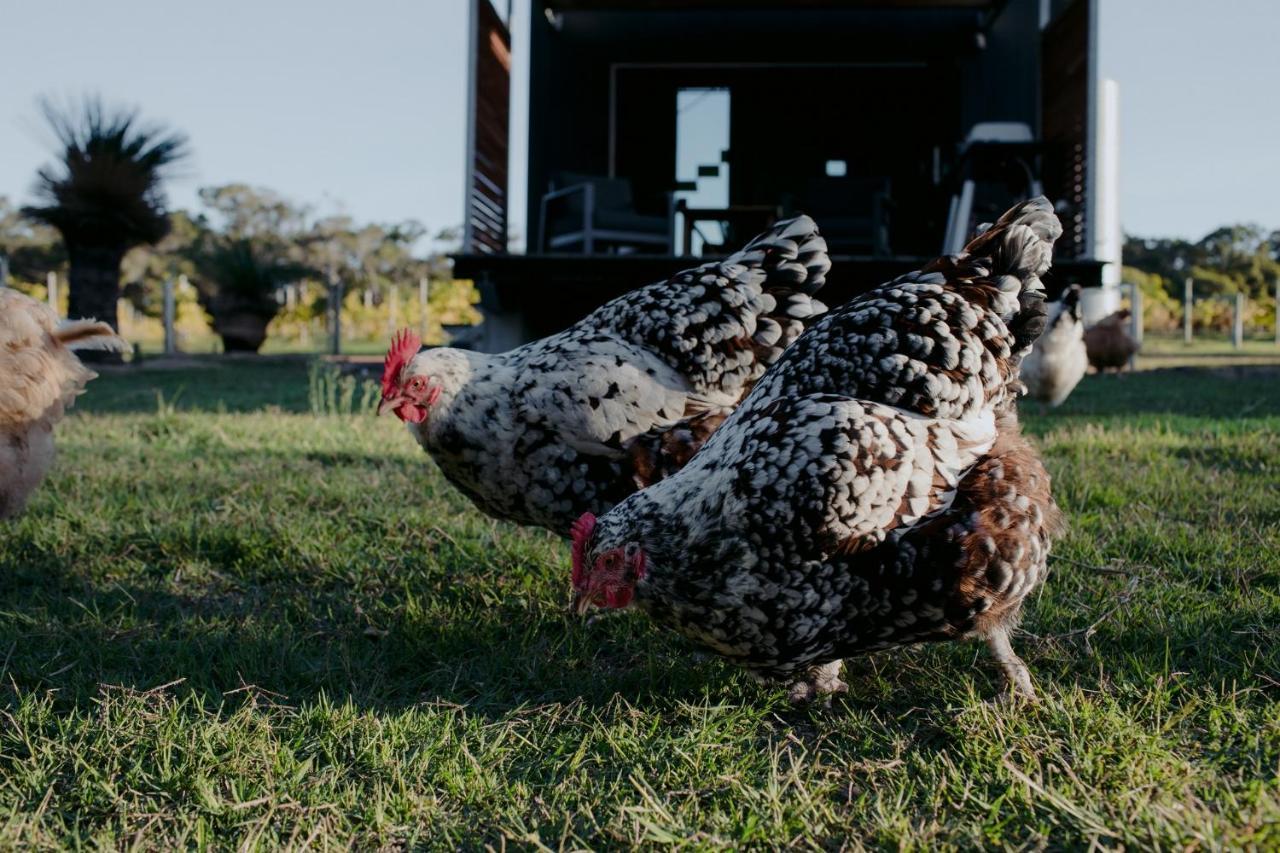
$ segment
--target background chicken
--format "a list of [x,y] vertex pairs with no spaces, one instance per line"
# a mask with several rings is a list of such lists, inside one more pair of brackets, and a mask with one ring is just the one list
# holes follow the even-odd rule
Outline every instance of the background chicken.
[[683,464],[766,370],[826,307],[812,296],[822,285],[830,265],[824,242],[811,218],[801,217],[780,223],[725,260],[704,265],[612,300],[564,332],[495,356],[441,347],[419,352],[419,339],[406,332],[396,339],[384,362],[382,412],[395,411],[453,484],[489,515],[564,532],[581,512],[602,512],[633,491]]
[[124,343],[107,324],[91,320],[59,322],[57,315],[47,306],[13,290],[0,287],[0,519],[17,515],[47,472],[54,455],[53,428],[95,373],[81,364],[72,349],[99,349],[124,350]]
[[1088,370],[1089,363],[1085,343],[1080,301],[1081,288],[1075,284],[1064,293],[1062,300],[1048,305],[1048,319],[1046,329],[1022,363],[1021,375],[1029,397],[1054,408],[1064,402]]
[[1015,691],[1032,696],[1030,676],[1008,641],[1024,598],[1042,581],[1058,514],[1041,461],[1018,433],[1014,397],[1020,360],[1045,324],[1040,280],[1062,228],[1043,197],[1014,208],[958,255],[945,258],[848,303],[818,322],[791,347],[685,468],[629,498],[601,518],[586,514],[572,528],[576,607],[637,605],[656,621],[702,643],[759,676],[791,681],[794,700],[844,688],[838,677],[843,656],[928,640],[983,636]]
[[1127,328],[1131,315],[1129,309],[1120,309],[1086,330],[1083,337],[1087,352],[1089,362],[1100,374],[1109,369],[1121,372],[1140,347]]

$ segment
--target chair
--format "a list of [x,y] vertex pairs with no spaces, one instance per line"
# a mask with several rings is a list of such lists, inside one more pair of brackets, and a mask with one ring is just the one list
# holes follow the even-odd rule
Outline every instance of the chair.
[[885,177],[822,176],[809,181],[801,209],[817,221],[832,254],[869,255],[881,257],[890,255],[889,224],[891,203],[889,178]]
[[648,247],[667,252],[672,252],[672,218],[642,214],[635,210],[630,183],[625,179],[565,172],[558,175],[550,191],[541,197],[538,246],[541,251],[563,251],[578,245],[583,254],[594,254],[598,249],[609,247],[616,251],[625,251]]

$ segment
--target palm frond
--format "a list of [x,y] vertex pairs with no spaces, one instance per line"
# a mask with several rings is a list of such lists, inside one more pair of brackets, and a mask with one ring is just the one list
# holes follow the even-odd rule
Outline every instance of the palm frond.
[[42,111],[60,146],[59,161],[40,169],[34,191],[38,204],[24,208],[25,215],[58,228],[68,243],[130,246],[154,243],[166,235],[169,225],[162,182],[175,166],[190,156],[187,136],[162,125],[142,123],[135,109],[106,106],[99,97],[89,96],[79,104],[61,108],[48,99],[41,101]]

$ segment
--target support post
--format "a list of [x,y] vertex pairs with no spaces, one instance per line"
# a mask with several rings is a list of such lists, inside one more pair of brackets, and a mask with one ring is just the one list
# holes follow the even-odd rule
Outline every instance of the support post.
[[388,337],[395,335],[398,324],[398,302],[399,304],[398,290],[396,286],[390,286],[388,293]]
[[46,276],[47,296],[47,300],[49,305],[55,312],[60,314],[58,287],[58,279],[56,271],[49,271]]
[[419,286],[420,328],[420,338],[425,341],[427,336],[428,324],[428,314],[430,283],[429,277],[420,277]]
[[1184,283],[1184,310],[1183,325],[1184,343],[1188,345],[1192,343],[1193,335],[1193,278],[1187,277]]
[[5,287],[8,285],[9,271],[9,262],[6,255],[0,254],[0,287]]
[[[1133,339],[1140,347],[1143,341],[1144,324],[1143,319],[1143,298],[1141,290],[1136,284],[1131,284],[1131,310],[1130,314],[1131,334]],[[1130,371],[1135,371],[1137,363],[1137,351],[1130,355],[1129,366]]]
[[167,277],[164,282],[163,289],[163,317],[164,339],[164,354],[171,355],[176,354],[176,343],[175,320],[176,309],[175,294],[175,283],[172,277]]
[[331,269],[329,275],[329,299],[331,315],[331,354],[336,355],[341,355],[341,319],[342,297],[342,285],[340,277]]
[[1244,315],[1245,309],[1245,295],[1242,293],[1235,293],[1235,307],[1233,321],[1233,345],[1235,349],[1241,349],[1243,345]]

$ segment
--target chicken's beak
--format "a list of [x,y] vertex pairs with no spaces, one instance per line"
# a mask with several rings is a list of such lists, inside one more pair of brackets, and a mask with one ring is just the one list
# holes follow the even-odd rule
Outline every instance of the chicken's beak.
[[590,598],[582,593],[575,590],[571,605],[571,609],[575,615],[580,617],[584,615],[589,608],[591,604]]
[[383,397],[379,405],[377,411],[377,415],[381,416],[389,412],[395,411],[404,401],[402,397]]

